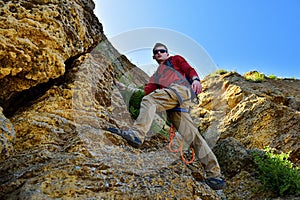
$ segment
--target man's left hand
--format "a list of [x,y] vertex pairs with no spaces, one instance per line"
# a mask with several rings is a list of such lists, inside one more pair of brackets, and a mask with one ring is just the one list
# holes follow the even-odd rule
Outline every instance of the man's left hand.
[[194,80],[192,84],[192,88],[195,93],[198,94],[202,92],[202,86],[200,82],[201,81],[195,80]]

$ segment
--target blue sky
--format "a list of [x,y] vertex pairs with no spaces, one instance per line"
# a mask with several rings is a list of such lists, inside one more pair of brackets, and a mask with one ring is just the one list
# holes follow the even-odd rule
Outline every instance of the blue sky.
[[[166,29],[184,35],[203,47],[215,64],[220,69],[233,70],[243,75],[244,73],[252,70],[256,70],[267,75],[276,75],[277,77],[288,78],[292,77],[300,79],[300,1],[296,0],[218,0],[192,0],[188,1],[178,0],[165,0],[161,1],[157,0],[146,1],[138,0],[94,0],[96,4],[95,12],[103,26],[105,35],[109,38],[113,38],[122,33],[137,29],[151,27]],[[136,65],[143,64],[146,62],[153,62],[150,49],[148,48],[148,54],[144,52],[121,52],[128,56]],[[194,54],[183,55],[188,61],[193,59]],[[203,66],[195,67],[200,70]]]

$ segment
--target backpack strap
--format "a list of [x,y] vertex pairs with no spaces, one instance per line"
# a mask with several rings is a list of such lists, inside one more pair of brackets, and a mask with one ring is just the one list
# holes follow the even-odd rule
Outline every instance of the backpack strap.
[[[165,61],[165,65],[171,68],[172,68],[177,75],[178,77],[182,77],[182,79],[178,82],[176,83],[181,84],[182,84],[186,86],[187,87],[189,87],[191,83],[187,77],[186,75],[182,75],[180,72],[175,69],[171,61],[172,58],[170,57]],[[186,83],[188,82],[189,84]]]
[[[169,67],[173,68],[176,72],[180,74],[181,77],[182,76],[184,75],[181,75],[174,67],[171,61],[171,57],[169,57],[165,62],[165,64]],[[191,77],[190,79],[190,77],[186,75],[184,76],[186,80],[187,80],[191,85],[193,81]]]
[[[196,104],[198,104],[199,103],[197,94],[195,93],[191,87],[191,85],[193,82],[192,78],[188,77],[190,76],[185,75],[185,78],[190,85],[187,87],[190,88],[191,92],[191,101]],[[174,67],[171,61],[171,57],[169,58],[165,61],[165,63],[166,65],[172,68],[176,71],[177,75],[179,74],[180,76],[184,76],[180,74]]]
[[[164,64],[168,67],[170,67],[176,73],[178,77],[182,77],[182,79],[178,82],[176,83],[181,84],[182,84],[189,88],[191,92],[191,100],[192,102],[197,104],[198,103],[198,99],[197,95],[193,90],[191,86],[191,85],[193,81],[190,77],[186,75],[182,75],[180,72],[175,69],[171,61],[172,57],[169,57],[165,62]],[[169,68],[165,68],[163,72],[159,74],[158,75],[158,71],[155,72],[154,77],[155,83],[158,83],[159,80],[168,69]],[[182,99],[179,94],[180,104],[182,104]],[[177,91],[175,91],[175,92],[178,97]],[[190,84],[187,84],[188,83]]]

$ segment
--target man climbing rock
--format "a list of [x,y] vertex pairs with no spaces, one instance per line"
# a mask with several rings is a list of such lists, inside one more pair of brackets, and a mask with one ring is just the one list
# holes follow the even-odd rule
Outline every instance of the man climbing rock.
[[[142,145],[148,131],[149,131],[156,112],[168,111],[167,112],[168,121],[171,122],[182,136],[188,145],[192,144],[195,150],[195,154],[204,167],[206,174],[206,182],[212,189],[217,190],[223,189],[226,184],[222,177],[217,159],[214,154],[200,134],[195,126],[189,113],[189,108],[192,98],[196,95],[202,92],[202,86],[197,73],[182,56],[178,55],[172,56],[169,55],[167,46],[161,43],[156,43],[153,49],[153,59],[155,59],[159,65],[155,73],[150,78],[144,89],[146,95],[144,97],[141,102],[140,113],[130,130],[123,130],[115,128],[109,128],[108,130],[121,136],[128,141],[128,143],[137,148]],[[124,85],[119,83],[118,86],[124,89]]]

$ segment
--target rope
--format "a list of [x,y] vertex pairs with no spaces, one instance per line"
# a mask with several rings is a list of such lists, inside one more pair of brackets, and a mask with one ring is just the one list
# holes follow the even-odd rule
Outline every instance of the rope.
[[181,140],[180,142],[177,136],[178,143],[179,141],[180,143],[180,147],[177,149],[173,150],[172,148],[173,140],[176,135],[175,130],[173,124],[170,126],[169,133],[170,137],[169,150],[174,153],[176,152],[180,152],[181,157],[184,163],[187,164],[191,164],[194,160],[195,156],[194,149],[191,147],[190,147],[192,151],[192,157],[190,161],[187,161],[185,157],[184,156],[183,152],[184,142],[184,138],[182,138],[182,142]]

